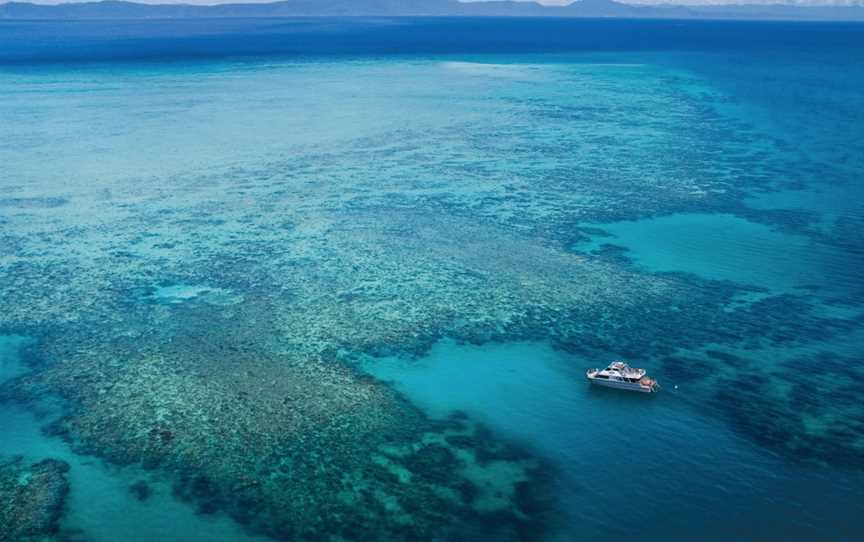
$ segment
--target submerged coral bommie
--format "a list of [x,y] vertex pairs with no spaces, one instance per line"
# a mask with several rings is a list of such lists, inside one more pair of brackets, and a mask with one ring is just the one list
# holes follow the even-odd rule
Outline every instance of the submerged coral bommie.
[[43,540],[57,532],[59,522],[64,510],[66,496],[69,490],[66,474],[69,468],[63,461],[48,459],[29,465],[25,462],[24,458],[0,458],[0,542],[34,542]]

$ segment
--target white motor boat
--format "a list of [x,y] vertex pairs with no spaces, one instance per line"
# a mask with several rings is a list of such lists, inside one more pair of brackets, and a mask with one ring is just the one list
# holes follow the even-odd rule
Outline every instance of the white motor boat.
[[586,373],[587,377],[592,384],[619,389],[648,393],[659,391],[659,386],[655,379],[649,378],[646,374],[645,370],[640,368],[632,368],[623,361],[614,361],[606,368],[601,370],[596,368],[589,369]]

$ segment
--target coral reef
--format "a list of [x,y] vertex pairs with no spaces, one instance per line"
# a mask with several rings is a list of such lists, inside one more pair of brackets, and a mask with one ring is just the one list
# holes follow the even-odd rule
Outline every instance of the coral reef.
[[69,468],[65,462],[53,459],[47,459],[28,465],[23,457],[0,459],[0,542],[35,542],[44,540],[57,532],[59,522],[63,514],[65,501],[69,489],[66,473]]
[[[748,208],[747,197],[800,186],[816,175],[826,184],[843,185],[845,172],[788,150],[789,144],[717,112],[724,97],[690,74],[640,65],[623,71],[580,66],[545,66],[502,83],[464,81],[431,99],[426,89],[453,65],[418,62],[385,74],[421,81],[399,93],[417,117],[410,126],[388,120],[393,97],[349,111],[354,129],[288,134],[264,150],[155,166],[69,182],[58,172],[22,176],[1,200],[0,327],[39,339],[26,355],[31,373],[0,386],[0,397],[29,404],[50,394],[66,399],[66,415],[48,428],[81,452],[162,471],[174,481],[174,493],[205,513],[226,512],[256,532],[291,540],[475,540],[535,540],[556,520],[547,493],[550,470],[517,443],[509,443],[465,417],[432,421],[390,387],[356,370],[359,355],[418,357],[443,336],[472,343],[534,339],[595,359],[623,356],[694,386],[708,399],[704,408],[758,444],[800,461],[862,466],[864,403],[856,401],[862,376],[831,365],[861,351],[862,289],[840,296],[826,283],[781,294],[749,285],[677,273],[648,273],[608,236],[597,252],[574,252],[577,241],[604,235],[595,224],[678,213],[724,213],[753,220],[844,250],[850,270],[861,262],[860,221],[845,217],[822,229],[814,213]],[[321,77],[351,81],[368,66],[290,66],[291,75],[306,82],[277,88],[317,88]],[[332,113],[332,106],[308,97],[282,116]],[[849,342],[847,357],[837,356],[836,345]]]
[[550,469],[515,447],[500,441],[462,416],[443,421],[430,420],[386,386],[333,360],[273,354],[269,340],[249,340],[266,329],[267,321],[262,313],[259,327],[234,327],[235,320],[215,321],[212,307],[189,305],[188,313],[175,315],[184,323],[166,334],[105,342],[102,337],[76,334],[77,354],[65,350],[69,337],[44,337],[40,355],[59,360],[47,369],[14,382],[14,396],[19,400],[35,399],[46,388],[63,396],[70,404],[69,414],[50,426],[51,433],[68,439],[77,451],[99,455],[119,464],[136,463],[174,473],[174,496],[195,503],[200,513],[224,512],[258,532],[286,540],[317,539],[330,532],[348,540],[456,540],[472,532],[488,532],[494,540],[533,540],[547,529],[555,508],[543,486]]

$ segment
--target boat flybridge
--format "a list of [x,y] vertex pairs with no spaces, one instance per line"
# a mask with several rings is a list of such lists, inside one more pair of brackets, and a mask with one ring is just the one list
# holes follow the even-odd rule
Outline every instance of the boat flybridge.
[[659,386],[655,380],[646,376],[646,370],[639,368],[632,368],[623,361],[613,361],[609,366],[602,370],[595,368],[589,369],[586,374],[587,377],[592,384],[608,387],[640,392],[647,393],[655,392],[659,390]]

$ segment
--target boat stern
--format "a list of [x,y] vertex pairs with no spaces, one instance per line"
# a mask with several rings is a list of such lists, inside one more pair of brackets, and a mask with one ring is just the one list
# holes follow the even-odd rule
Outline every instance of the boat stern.
[[659,385],[655,379],[645,376],[639,380],[639,384],[646,392],[653,393],[659,391],[660,388]]

